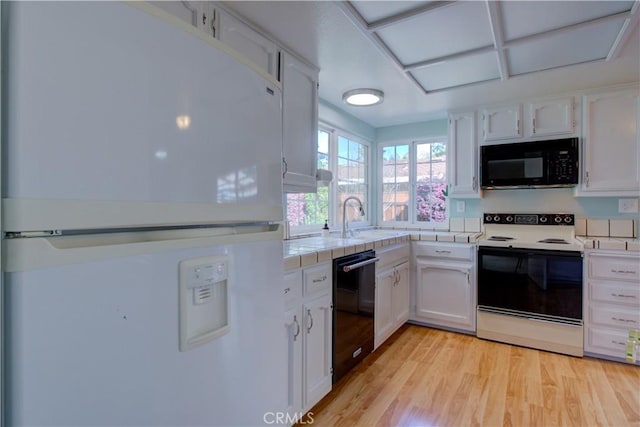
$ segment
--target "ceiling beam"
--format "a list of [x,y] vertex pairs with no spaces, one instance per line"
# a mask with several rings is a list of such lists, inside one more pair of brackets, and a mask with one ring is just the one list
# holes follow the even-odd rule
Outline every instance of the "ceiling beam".
[[637,26],[640,20],[640,1],[636,0],[630,12],[630,16],[626,19],[607,56],[606,60],[609,61],[617,58],[625,44]]
[[387,17],[372,22],[367,25],[367,30],[372,31],[376,31],[381,29],[413,18],[416,16],[432,11],[439,8],[453,4],[456,1],[434,1],[406,11]]
[[496,51],[501,79],[503,81],[507,80],[509,76],[508,64],[504,47],[504,33],[502,23],[502,16],[499,2],[490,0],[487,0],[486,4],[489,17],[489,21],[494,42],[494,46]]
[[626,19],[631,16],[631,11],[626,11],[593,19],[591,20],[581,22],[571,25],[526,36],[510,40],[504,42],[504,47],[507,48],[537,40],[544,39],[555,35],[569,32],[569,31],[586,28],[608,22],[613,21]]
[[405,71],[404,66],[394,53],[390,49],[377,33],[367,30],[368,23],[349,1],[336,1],[335,3],[343,12],[356,26],[360,30],[364,36],[368,38],[380,52],[389,58],[397,69],[411,82],[416,85],[426,94],[427,92],[423,86],[410,74]]
[[493,45],[489,45],[449,55],[439,57],[432,59],[421,61],[403,66],[403,71],[408,71],[437,65],[442,64],[446,62],[481,54],[491,52],[495,50]]

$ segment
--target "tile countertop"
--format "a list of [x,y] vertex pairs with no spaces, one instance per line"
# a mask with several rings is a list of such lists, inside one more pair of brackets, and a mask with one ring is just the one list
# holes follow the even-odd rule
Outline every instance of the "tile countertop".
[[417,231],[395,230],[365,230],[367,231],[356,232],[354,236],[343,239],[335,235],[327,237],[310,237],[283,241],[284,261],[284,267],[286,271],[331,261],[336,258],[371,249],[375,249],[400,243],[419,240],[466,243],[473,243],[481,233],[472,233],[441,231]]
[[576,239],[583,243],[585,249],[602,249],[640,252],[640,239],[636,238],[625,238],[603,237],[581,236],[576,236]]

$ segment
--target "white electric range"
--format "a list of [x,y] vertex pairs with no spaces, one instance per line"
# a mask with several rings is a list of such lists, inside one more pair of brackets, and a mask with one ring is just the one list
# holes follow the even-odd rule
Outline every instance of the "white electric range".
[[583,246],[575,237],[575,219],[573,214],[520,214],[486,213],[483,218],[484,226],[484,233],[477,242],[479,246],[523,248],[560,251],[583,251]]
[[477,337],[577,356],[583,355],[583,315],[582,311],[583,291],[582,245],[575,237],[574,214],[485,213],[483,218],[484,233],[478,241],[478,298]]

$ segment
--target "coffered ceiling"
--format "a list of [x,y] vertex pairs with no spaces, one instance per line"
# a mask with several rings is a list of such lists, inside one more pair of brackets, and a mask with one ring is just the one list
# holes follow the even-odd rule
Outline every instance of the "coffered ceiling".
[[[505,101],[519,97],[532,97],[640,80],[638,20],[640,15],[638,1],[342,1],[262,2],[240,1],[226,4],[320,68],[320,97],[375,127],[422,121],[444,116],[448,110],[475,105]],[[371,87],[385,91],[385,103],[371,107],[351,107],[342,103],[342,93],[358,87]]]

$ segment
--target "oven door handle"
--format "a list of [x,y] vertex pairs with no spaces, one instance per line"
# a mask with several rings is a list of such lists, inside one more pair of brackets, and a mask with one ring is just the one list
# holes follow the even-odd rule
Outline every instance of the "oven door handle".
[[344,272],[349,272],[352,270],[371,264],[375,263],[379,261],[379,257],[375,257],[367,260],[348,265],[343,266],[342,268]]

